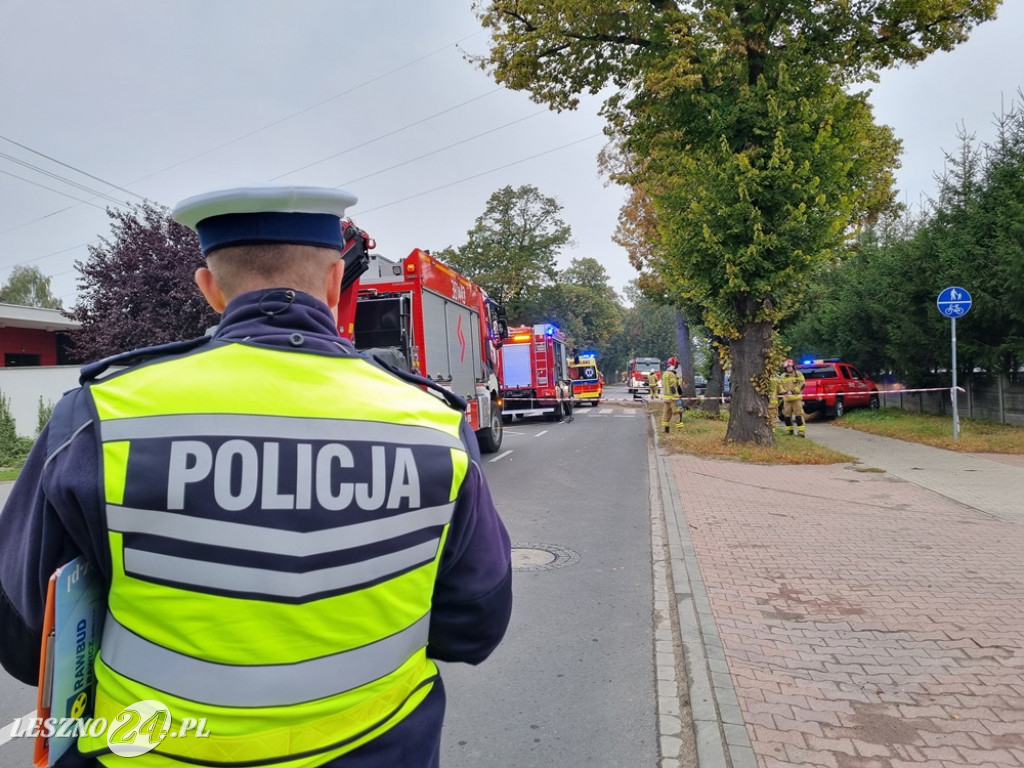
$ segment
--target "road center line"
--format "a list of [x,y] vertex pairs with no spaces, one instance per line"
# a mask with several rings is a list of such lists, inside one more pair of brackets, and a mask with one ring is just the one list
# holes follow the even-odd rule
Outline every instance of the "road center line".
[[489,463],[493,463],[498,461],[503,458],[513,453],[513,450],[509,450],[504,452],[489,460]]
[[547,433],[550,430],[543,430],[538,433],[533,436],[535,437],[539,437]]

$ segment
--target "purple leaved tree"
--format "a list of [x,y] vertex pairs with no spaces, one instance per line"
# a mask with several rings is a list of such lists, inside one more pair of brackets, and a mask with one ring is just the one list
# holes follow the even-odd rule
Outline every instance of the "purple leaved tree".
[[80,273],[76,305],[65,314],[83,324],[72,335],[75,357],[82,363],[142,347],[198,337],[220,318],[208,305],[192,279],[195,270],[205,264],[195,232],[170,219],[168,210],[147,201],[126,210],[107,209],[111,224],[111,238],[101,238],[101,245],[90,246],[88,259],[74,263]]

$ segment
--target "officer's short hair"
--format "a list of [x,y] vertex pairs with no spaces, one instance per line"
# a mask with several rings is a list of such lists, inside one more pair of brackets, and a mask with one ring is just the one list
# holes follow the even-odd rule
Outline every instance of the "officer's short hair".
[[211,252],[207,257],[207,264],[225,295],[232,297],[246,291],[261,287],[274,287],[291,288],[315,294],[323,290],[326,271],[340,258],[340,252],[330,248],[279,243],[275,244],[254,244],[224,247]]

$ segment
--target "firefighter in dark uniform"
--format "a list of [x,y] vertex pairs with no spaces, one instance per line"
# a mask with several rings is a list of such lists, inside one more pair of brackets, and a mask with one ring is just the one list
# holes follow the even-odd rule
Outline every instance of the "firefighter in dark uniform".
[[511,546],[481,470],[478,449],[457,397],[429,392],[430,383],[365,360],[336,330],[342,272],[340,218],[356,198],[339,190],[294,187],[229,190],[187,199],[171,215],[196,230],[208,264],[196,272],[196,283],[223,320],[209,337],[117,357],[82,369],[82,386],[63,397],[33,449],[0,518],[0,663],[21,682],[36,685],[47,581],[54,569],[81,554],[97,569],[107,590],[108,609],[96,669],[95,717],[110,720],[135,703],[154,699],[169,708],[175,737],[186,718],[206,718],[206,737],[165,738],[143,757],[128,758],[111,751],[107,734],[84,734],[59,766],[259,766],[318,767],[437,766],[445,696],[435,660],[481,663],[505,634],[511,611]]

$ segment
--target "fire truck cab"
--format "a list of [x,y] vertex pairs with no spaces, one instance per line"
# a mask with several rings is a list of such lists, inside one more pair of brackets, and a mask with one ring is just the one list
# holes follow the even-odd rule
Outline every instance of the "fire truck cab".
[[567,340],[565,334],[553,324],[538,324],[531,326],[520,326],[509,328],[509,336],[500,349],[504,382],[502,389],[504,423],[510,422],[514,416],[528,416],[543,415],[549,418],[571,417],[573,394],[568,362]]
[[627,368],[627,387],[630,394],[636,394],[642,391],[650,392],[650,384],[649,379],[650,375],[660,373],[661,368],[660,359],[653,357],[639,357],[629,360]]
[[360,350],[398,367],[430,379],[467,400],[466,419],[476,433],[482,451],[490,453],[500,450],[503,434],[501,403],[501,358],[498,350],[507,331],[503,309],[486,295],[482,288],[421,249],[415,249],[399,263],[375,254],[369,254],[367,270],[359,277],[358,296],[351,311],[339,316],[339,331]]

